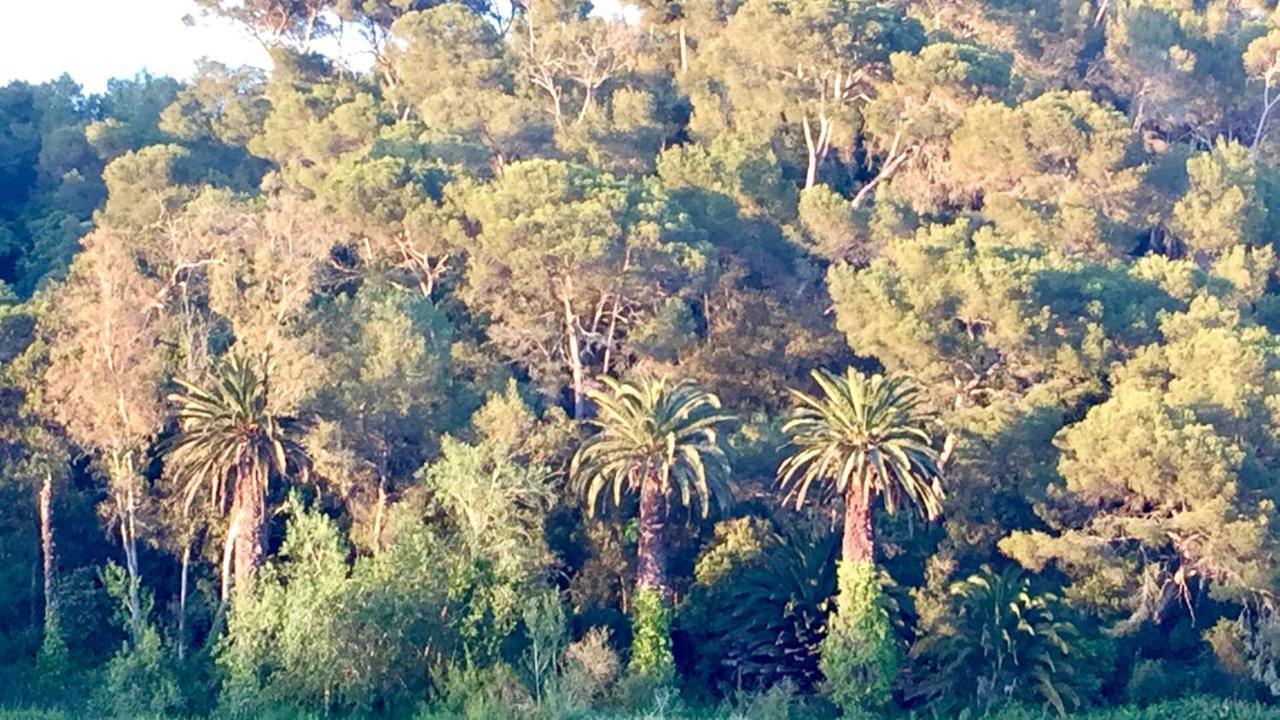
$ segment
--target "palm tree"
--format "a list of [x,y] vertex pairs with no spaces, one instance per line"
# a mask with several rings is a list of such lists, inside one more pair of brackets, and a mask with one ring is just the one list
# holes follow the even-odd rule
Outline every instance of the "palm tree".
[[821,369],[811,374],[821,390],[819,397],[792,389],[797,404],[783,429],[795,451],[780,464],[778,478],[800,508],[815,481],[844,498],[845,506],[842,557],[848,563],[872,563],[874,547],[872,513],[875,496],[882,496],[887,510],[894,514],[905,497],[930,521],[940,514],[943,495],[939,457],[932,447],[915,387],[903,377],[867,376],[851,368],[842,377]]
[[655,589],[664,595],[668,592],[664,530],[668,499],[674,498],[686,506],[697,505],[706,518],[712,503],[727,507],[731,498],[726,481],[729,473],[728,460],[718,440],[717,427],[735,418],[722,412],[718,396],[704,391],[691,381],[681,381],[669,387],[664,380],[647,379],[635,384],[604,377],[607,392],[592,390],[587,394],[597,407],[597,417],[587,422],[599,431],[584,441],[571,461],[570,476],[586,498],[589,513],[594,514],[602,491],[611,488],[614,504],[620,504],[623,493],[639,491],[639,540],[636,587]]
[[953,584],[949,590],[950,612],[910,650],[913,658],[926,660],[932,668],[907,695],[929,699],[932,705],[945,707],[950,700],[960,706],[945,708],[958,715],[965,704],[984,714],[1007,702],[1037,698],[1065,717],[1069,706],[1076,707],[1081,703],[1071,684],[1075,674],[1073,642],[1078,638],[1076,626],[1062,617],[1062,608],[1056,594],[1033,592],[1029,578],[1014,564],[998,574],[988,565],[983,565],[978,573]]
[[638,675],[659,678],[669,676],[674,667],[670,635],[671,614],[666,562],[665,522],[669,498],[688,506],[698,505],[704,518],[713,502],[726,507],[731,497],[726,482],[729,472],[728,460],[718,441],[717,427],[734,419],[720,411],[720,399],[686,380],[669,387],[663,380],[645,380],[635,384],[604,377],[607,392],[589,391],[588,395],[597,407],[597,417],[587,422],[599,430],[583,442],[570,463],[570,478],[585,495],[589,513],[595,514],[600,494],[609,488],[615,504],[620,504],[624,492],[639,492],[639,533],[636,586],[633,602],[633,634],[631,668]]
[[225,605],[231,585],[231,567],[234,560],[234,588],[247,591],[262,561],[266,497],[271,477],[284,477],[292,470],[306,471],[306,458],[296,440],[300,428],[294,419],[276,416],[268,410],[268,387],[266,362],[259,369],[245,357],[234,356],[217,366],[214,383],[207,388],[179,379],[183,392],[169,396],[178,406],[179,430],[166,447],[167,462],[181,484],[187,511],[202,494],[217,511],[225,514],[230,497],[230,521],[226,535],[222,563],[222,600]]

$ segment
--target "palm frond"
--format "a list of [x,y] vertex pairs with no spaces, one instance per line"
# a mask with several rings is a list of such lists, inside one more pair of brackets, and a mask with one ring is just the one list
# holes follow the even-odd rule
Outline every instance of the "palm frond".
[[589,512],[596,512],[600,495],[608,487],[616,505],[626,493],[635,491],[646,477],[655,476],[668,496],[687,506],[697,506],[705,517],[713,504],[725,506],[732,502],[728,486],[729,465],[717,429],[736,418],[722,411],[719,398],[687,380],[668,385],[663,379],[649,379],[633,383],[606,377],[601,379],[605,389],[587,392],[597,409],[596,417],[585,422],[597,431],[584,441],[570,462],[570,476],[580,494],[585,496]]
[[815,395],[792,389],[795,406],[782,428],[793,450],[779,466],[778,479],[789,500],[802,507],[813,483],[829,483],[840,496],[859,491],[865,497],[881,495],[889,512],[896,513],[902,497],[913,503],[928,520],[940,516],[943,494],[938,456],[924,427],[928,419],[922,410],[917,388],[903,377],[866,376],[851,368],[842,376],[820,369],[811,375],[821,392]]

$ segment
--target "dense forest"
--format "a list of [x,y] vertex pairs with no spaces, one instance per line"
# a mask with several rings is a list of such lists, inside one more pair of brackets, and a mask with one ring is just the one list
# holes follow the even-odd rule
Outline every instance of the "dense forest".
[[[270,70],[205,62],[185,81],[140,74],[88,95],[71,79],[0,86],[0,708],[1,717],[784,718],[1280,718],[1280,12],[1270,0],[639,0],[630,19],[607,19],[577,0],[200,0],[204,12],[237,23],[270,49]],[[367,40],[373,60],[357,68],[317,49],[340,34]]]

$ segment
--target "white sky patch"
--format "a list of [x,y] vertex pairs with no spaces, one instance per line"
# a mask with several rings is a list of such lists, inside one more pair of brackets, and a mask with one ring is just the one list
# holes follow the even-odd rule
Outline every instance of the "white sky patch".
[[[269,56],[248,31],[227,20],[205,15],[193,0],[29,0],[6,4],[0,20],[0,85],[19,79],[38,84],[66,73],[83,86],[86,93],[101,92],[110,78],[130,78],[143,71],[183,79],[191,78],[198,59],[207,58],[232,66],[247,65],[270,67]],[[349,32],[317,43],[315,49],[340,58],[355,69],[367,68],[372,60],[366,42],[359,32]],[[596,15],[637,23],[639,10],[618,0],[599,0]],[[183,23],[183,17],[194,18],[194,24]]]
[[[269,66],[269,59],[261,45],[242,29],[229,22],[203,17],[192,0],[63,0],[59,2],[19,2],[5,8],[0,28],[0,84],[16,79],[37,83],[68,73],[89,92],[103,91],[109,78],[131,77],[144,70],[152,74],[188,78],[194,73],[196,61],[204,56],[233,65]],[[189,15],[196,20],[194,25],[184,24],[183,17]]]

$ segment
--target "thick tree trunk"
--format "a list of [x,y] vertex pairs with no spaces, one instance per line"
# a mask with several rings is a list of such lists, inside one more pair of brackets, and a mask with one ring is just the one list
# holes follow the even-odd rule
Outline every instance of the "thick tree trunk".
[[656,476],[646,477],[641,486],[639,510],[639,533],[637,557],[637,589],[654,589],[665,597],[669,594],[667,578],[667,560],[664,534],[666,515],[666,498]]
[[238,470],[238,476],[233,492],[233,514],[239,520],[231,525],[235,531],[233,555],[234,571],[233,589],[237,592],[246,592],[253,587],[254,578],[263,558],[263,532],[265,521],[263,489],[242,470]]
[[39,516],[43,567],[44,627],[46,633],[57,626],[58,604],[56,589],[56,562],[54,533],[52,525],[52,501],[53,493],[51,473],[47,471],[39,495]]
[[873,561],[874,544],[870,498],[865,498],[860,488],[851,487],[846,496],[842,550],[843,559],[846,563],[869,562]]

